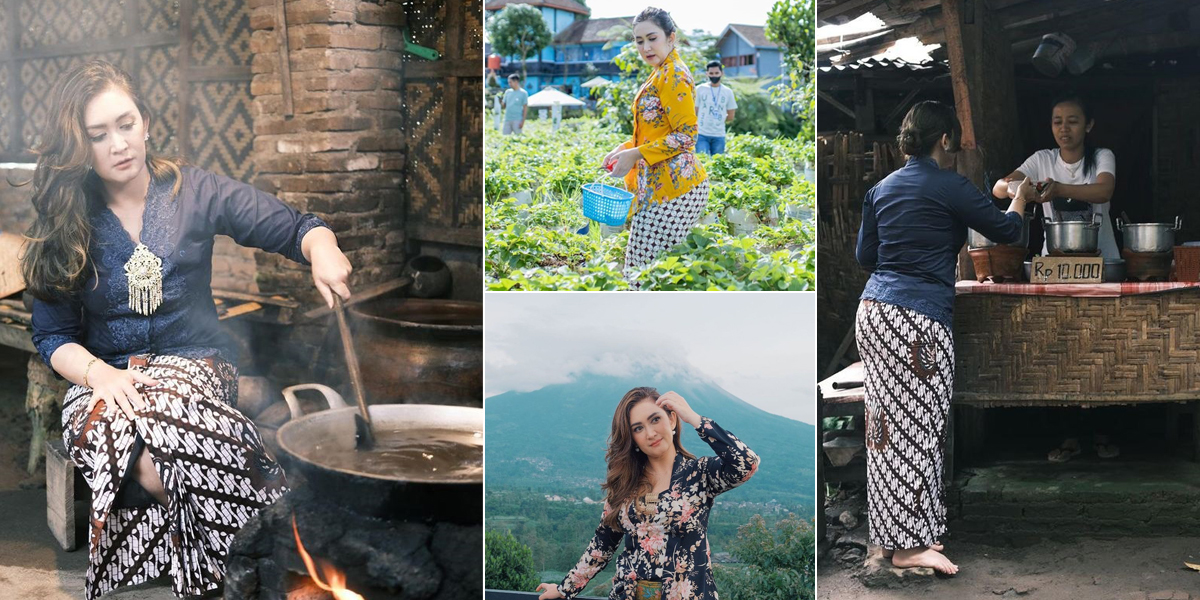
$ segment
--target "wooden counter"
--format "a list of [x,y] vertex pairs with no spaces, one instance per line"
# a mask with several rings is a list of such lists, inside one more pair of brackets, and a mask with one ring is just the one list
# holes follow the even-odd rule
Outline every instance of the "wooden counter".
[[954,325],[956,357],[954,403],[981,406],[1093,406],[1150,402],[1175,402],[1200,400],[1200,289],[1191,284],[1156,284],[1152,287],[1133,287],[1121,283],[1099,295],[1080,286],[1078,294],[1061,291],[1056,296],[1029,284],[997,286],[998,293],[988,293],[986,286],[961,284],[956,300]]

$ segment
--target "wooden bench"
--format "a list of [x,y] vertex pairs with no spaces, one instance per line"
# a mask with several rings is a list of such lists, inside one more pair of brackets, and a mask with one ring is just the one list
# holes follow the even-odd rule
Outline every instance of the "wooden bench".
[[82,475],[68,455],[62,439],[56,439],[45,442],[46,473],[47,523],[53,535],[65,551],[74,551],[77,547],[76,528],[77,500],[83,500],[85,513],[90,500],[89,489]]

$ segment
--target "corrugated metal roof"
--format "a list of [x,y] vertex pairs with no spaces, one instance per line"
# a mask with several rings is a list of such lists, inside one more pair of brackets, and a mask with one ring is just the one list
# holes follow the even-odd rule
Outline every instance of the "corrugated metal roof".
[[832,65],[819,67],[819,71],[827,73],[834,72],[852,72],[881,69],[890,70],[903,70],[932,75],[950,72],[948,65],[942,62],[932,61],[921,63],[913,63],[898,59],[867,58],[849,64],[841,65]]

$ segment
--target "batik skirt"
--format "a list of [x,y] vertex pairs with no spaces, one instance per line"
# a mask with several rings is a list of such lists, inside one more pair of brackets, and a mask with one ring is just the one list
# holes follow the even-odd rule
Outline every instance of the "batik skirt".
[[709,195],[709,186],[706,179],[681,196],[661,203],[653,203],[636,213],[632,220],[625,258],[623,275],[636,289],[641,287],[632,279],[638,271],[652,262],[658,255],[682,242],[703,214]]
[[[169,573],[176,596],[199,595],[218,589],[224,577],[226,552],[236,532],[260,509],[286,492],[286,480],[280,467],[268,453],[253,422],[236,410],[237,374],[236,367],[218,358],[196,359],[157,355],[130,358],[130,366],[159,381],[155,387],[138,386],[146,405],[131,421],[120,409],[106,417],[104,402],[87,412],[92,389],[74,384],[65,396],[63,414],[64,440],[69,454],[86,479],[91,492],[89,567],[86,579],[86,599],[92,600],[115,588],[142,583]],[[127,502],[131,483],[145,498],[146,492],[131,479],[132,468],[143,449],[149,453],[167,494],[167,506],[154,502]]]
[[904,549],[928,546],[940,540],[946,529],[946,512],[942,471],[953,380],[954,354],[952,334],[947,326],[918,312],[887,303],[865,300],[859,306],[856,319],[856,341],[864,366],[866,438],[868,470],[868,508],[871,541],[887,549]]

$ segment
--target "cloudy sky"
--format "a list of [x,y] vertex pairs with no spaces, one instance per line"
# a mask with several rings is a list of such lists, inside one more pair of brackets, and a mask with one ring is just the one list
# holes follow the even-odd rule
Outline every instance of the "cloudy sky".
[[717,35],[730,23],[744,24],[765,26],[768,13],[775,0],[736,0],[735,4],[726,0],[718,2],[711,0],[588,0],[592,18],[623,17],[633,17],[649,6],[660,8],[669,12],[679,28],[686,32],[690,32],[695,29],[701,29]]
[[630,373],[634,365],[648,361],[669,364],[687,363],[741,399],[771,413],[812,424],[815,419],[816,358],[815,337],[815,293],[719,293],[558,293],[489,293],[485,307],[485,396],[511,391],[529,391],[572,380],[572,373]]

